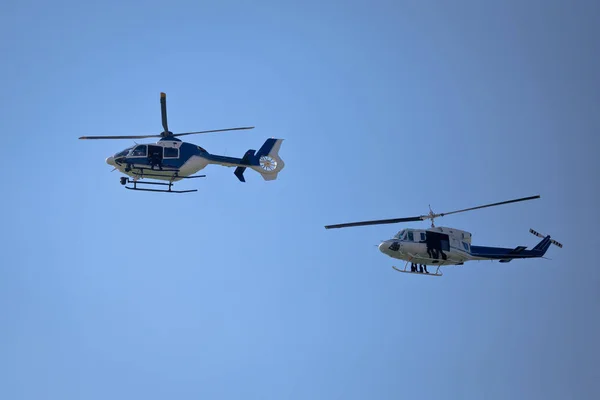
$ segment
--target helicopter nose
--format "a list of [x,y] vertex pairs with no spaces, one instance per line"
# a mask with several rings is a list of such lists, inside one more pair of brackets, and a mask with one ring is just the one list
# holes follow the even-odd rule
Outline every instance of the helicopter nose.
[[389,240],[387,241],[383,241],[378,247],[381,252],[389,256],[393,256],[396,252],[400,252],[400,243],[397,241],[393,240]]
[[115,166],[114,157],[110,156],[111,157],[106,158],[106,163],[112,166]]

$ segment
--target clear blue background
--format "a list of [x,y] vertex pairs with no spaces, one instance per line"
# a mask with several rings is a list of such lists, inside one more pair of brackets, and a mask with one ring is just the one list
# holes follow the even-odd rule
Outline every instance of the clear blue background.
[[[600,273],[598,269],[599,139],[600,6],[595,1],[398,1],[298,2],[240,1],[104,2],[7,0],[0,7],[2,178],[0,266],[0,399],[404,399],[595,399],[599,397]],[[275,182],[266,182],[251,170],[242,185],[228,168],[208,166],[205,180],[183,183],[178,187],[199,188],[199,193],[179,196],[125,191],[104,160],[133,141],[78,141],[78,136],[160,133],[159,92],[167,92],[170,128],[175,132],[254,125],[255,130],[189,137],[211,152],[239,157],[271,136],[285,139],[280,153],[287,165]],[[402,265],[378,252],[376,245],[407,225],[388,225],[328,231],[322,225],[349,221],[421,215],[431,207],[439,212],[537,194],[542,199],[443,218],[436,223],[472,231],[475,245],[534,246],[539,240],[528,233],[529,227],[552,235],[566,246],[549,248],[548,258],[502,264],[481,262],[446,270],[443,278],[430,279],[393,272],[391,265]]]

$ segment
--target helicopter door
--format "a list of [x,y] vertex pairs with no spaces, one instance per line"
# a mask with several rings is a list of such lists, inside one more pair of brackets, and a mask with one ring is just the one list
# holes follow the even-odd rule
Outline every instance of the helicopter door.
[[449,235],[440,233],[433,231],[426,231],[426,238],[427,252],[430,258],[438,260],[440,257],[440,255],[443,260],[447,260],[447,256],[444,251],[450,251],[450,246]]
[[148,145],[148,158],[151,165],[152,166],[158,166],[162,165],[163,154],[163,150],[162,146]]

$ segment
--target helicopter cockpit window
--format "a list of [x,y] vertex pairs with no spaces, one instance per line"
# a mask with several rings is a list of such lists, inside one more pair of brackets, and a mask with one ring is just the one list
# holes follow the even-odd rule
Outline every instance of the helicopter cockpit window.
[[399,240],[403,239],[403,238],[405,231],[406,230],[401,230],[395,237],[394,235],[394,239],[401,239]]
[[139,145],[132,151],[131,156],[134,157],[143,157],[147,156],[147,146],[145,145]]
[[414,241],[413,231],[412,233],[412,231],[408,231],[408,240],[412,242],[413,241]]
[[179,156],[179,149],[177,148],[169,147],[165,147],[164,150],[164,158],[178,158]]
[[127,156],[127,155],[130,151],[133,148],[131,147],[130,147],[126,149],[116,154],[115,154],[114,158],[122,157]]

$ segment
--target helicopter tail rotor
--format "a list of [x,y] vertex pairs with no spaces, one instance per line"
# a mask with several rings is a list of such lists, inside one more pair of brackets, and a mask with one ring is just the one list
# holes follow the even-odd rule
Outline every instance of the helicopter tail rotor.
[[284,168],[285,164],[283,160],[280,157],[278,153],[280,149],[283,139],[277,139],[271,138],[266,140],[266,141],[253,158],[258,162],[258,165],[253,165],[251,168],[260,173],[264,180],[268,181],[277,179],[278,173]]
[[534,235],[540,238],[548,238],[550,242],[560,248],[564,247],[563,246],[562,244],[552,238],[551,240],[549,235],[544,235],[532,229],[528,230]]

